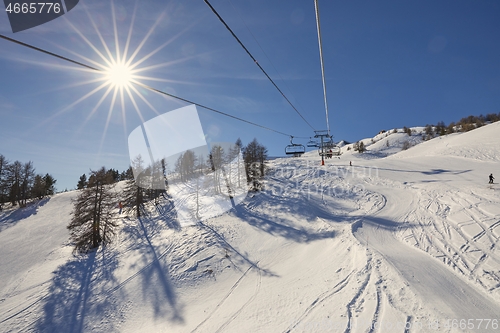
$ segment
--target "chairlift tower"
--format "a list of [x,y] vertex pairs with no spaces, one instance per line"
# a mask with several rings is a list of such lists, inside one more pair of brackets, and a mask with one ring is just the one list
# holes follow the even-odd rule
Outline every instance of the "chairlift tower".
[[331,137],[328,130],[318,130],[320,131],[315,131],[315,138],[319,138],[320,139],[319,148],[319,154],[321,157],[321,165],[324,165],[324,157],[327,153],[325,150],[326,146],[325,145],[326,141],[331,141]]

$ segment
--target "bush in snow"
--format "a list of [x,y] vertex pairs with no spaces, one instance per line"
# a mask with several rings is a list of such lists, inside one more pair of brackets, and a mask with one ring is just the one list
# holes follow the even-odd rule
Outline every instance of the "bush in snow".
[[364,141],[359,141],[355,143],[353,148],[354,150],[355,151],[359,151],[357,152],[362,153],[366,151],[366,148],[363,142]]

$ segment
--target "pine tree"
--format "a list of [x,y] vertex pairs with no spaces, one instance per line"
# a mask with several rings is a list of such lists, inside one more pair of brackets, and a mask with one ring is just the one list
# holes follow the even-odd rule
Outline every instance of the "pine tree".
[[77,189],[84,189],[87,185],[87,178],[86,174],[83,174],[80,178],[77,185]]
[[358,152],[361,153],[365,152],[366,150],[366,149],[365,145],[363,141],[360,141],[359,146]]
[[9,165],[8,174],[8,182],[9,200],[13,206],[14,206],[21,202],[21,186],[22,164],[20,161],[16,161]]
[[0,204],[7,201],[7,193],[8,185],[7,178],[9,167],[9,162],[4,156],[0,154]]
[[111,238],[117,225],[113,217],[117,202],[113,181],[106,169],[103,167],[97,171],[91,171],[88,186],[82,190],[74,202],[74,208],[72,214],[72,218],[67,228],[70,230],[70,237],[75,246],[74,252],[85,252],[98,247],[101,243],[104,244],[111,242]]
[[53,176],[47,173],[43,178],[45,186],[45,191],[44,195],[52,195],[56,192],[55,185],[55,184],[57,181]]
[[425,133],[428,140],[434,137],[434,132],[435,134],[433,126],[428,124],[429,125],[426,125],[425,129]]
[[359,151],[357,152],[362,153],[366,151],[366,148],[363,141],[359,141],[355,143],[353,147],[354,151]]
[[42,199],[45,195],[45,183],[44,179],[41,175],[37,174],[34,179],[34,182],[32,190],[32,196],[33,198]]
[[120,175],[119,171],[118,170],[110,169],[108,170],[107,171],[107,176],[110,178],[108,179],[112,179],[112,182],[115,182],[119,181]]
[[120,175],[120,181],[122,181],[134,179],[133,171],[131,167],[130,167],[125,171],[123,171]]

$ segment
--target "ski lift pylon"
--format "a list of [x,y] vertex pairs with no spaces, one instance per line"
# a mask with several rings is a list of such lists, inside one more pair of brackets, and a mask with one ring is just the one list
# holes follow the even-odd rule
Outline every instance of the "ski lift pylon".
[[324,163],[324,158],[331,158],[334,156],[341,156],[341,149],[334,142],[331,135],[329,135],[328,131],[315,131],[315,137],[320,139],[320,142],[318,146],[318,153],[322,158],[322,166]]

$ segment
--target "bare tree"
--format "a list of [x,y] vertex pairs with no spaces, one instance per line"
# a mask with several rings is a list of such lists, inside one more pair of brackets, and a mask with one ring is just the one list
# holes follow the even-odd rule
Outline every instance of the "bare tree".
[[74,252],[85,252],[98,247],[101,243],[104,244],[111,242],[111,238],[117,225],[113,217],[113,212],[117,203],[117,198],[114,189],[113,179],[104,167],[96,171],[91,171],[88,186],[82,190],[74,202],[74,208],[72,214],[72,218],[67,228],[70,230],[70,237],[75,245]]
[[245,148],[243,152],[243,157],[247,175],[247,180],[251,185],[252,189],[256,191],[262,189],[263,185],[261,180],[264,176],[266,172],[267,148],[259,143],[255,138],[253,141],[248,144]]
[[26,206],[27,201],[31,196],[31,188],[32,188],[35,175],[35,170],[31,161],[25,163],[22,167],[20,194],[20,204],[22,207]]
[[220,145],[214,145],[211,150],[209,157],[209,162],[213,172],[214,178],[214,183],[215,193],[222,193],[222,185],[221,183],[224,177],[223,172],[223,165],[225,161],[225,157],[224,150]]
[[195,168],[197,163],[197,159],[194,152],[190,150],[184,151],[184,153],[180,155],[176,163],[175,167],[175,171],[179,173],[180,179],[182,181],[186,181],[190,179],[194,176],[195,172]]
[[[236,166],[237,170],[236,170],[238,177],[238,187],[241,187],[241,174],[239,166],[240,166],[240,153],[242,150],[242,142],[240,138],[238,138],[233,147],[232,145],[230,150],[228,158],[230,163],[233,159],[236,159]],[[231,163],[230,168],[230,173],[229,177],[231,180],[232,164],[234,163]]]
[[145,198],[145,191],[148,187],[148,183],[146,178],[144,161],[139,154],[132,162],[130,169],[137,176],[136,179],[133,178],[126,180],[124,190],[121,196],[121,200],[126,212],[130,212],[134,211],[137,218],[141,216],[144,208]]

